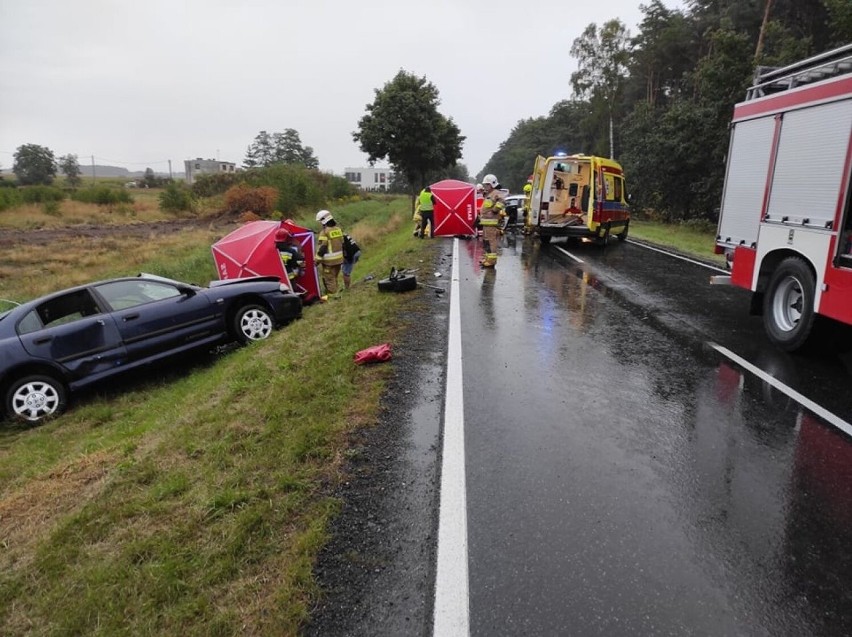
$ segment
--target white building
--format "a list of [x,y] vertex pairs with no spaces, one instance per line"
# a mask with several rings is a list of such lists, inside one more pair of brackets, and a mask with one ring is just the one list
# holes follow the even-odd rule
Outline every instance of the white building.
[[362,190],[369,191],[384,191],[389,188],[393,175],[392,171],[388,168],[364,167],[347,167],[345,170],[345,177],[349,183],[356,186]]
[[232,173],[236,172],[236,164],[232,162],[227,162],[210,159],[197,158],[193,160],[185,160],[185,173],[186,183],[190,185],[194,183],[196,177],[203,174]]

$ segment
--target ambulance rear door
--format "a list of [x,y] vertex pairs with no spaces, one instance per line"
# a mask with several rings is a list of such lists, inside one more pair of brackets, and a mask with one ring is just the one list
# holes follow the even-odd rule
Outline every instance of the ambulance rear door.
[[542,209],[542,200],[545,189],[545,179],[547,159],[542,156],[537,156],[534,166],[533,173],[533,181],[531,195],[530,208],[531,222],[533,226],[539,224],[539,219]]

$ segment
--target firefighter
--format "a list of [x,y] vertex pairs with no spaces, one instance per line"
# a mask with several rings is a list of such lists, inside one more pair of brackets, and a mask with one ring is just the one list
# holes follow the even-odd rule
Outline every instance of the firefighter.
[[419,194],[420,213],[421,217],[419,236],[422,239],[425,235],[427,223],[429,227],[430,237],[434,237],[434,210],[435,198],[431,191],[430,186],[426,186]]
[[530,213],[531,205],[531,199],[532,185],[529,181],[524,185],[523,192],[524,190],[523,211],[523,230],[524,234],[530,234],[531,230],[531,217]]
[[342,230],[336,223],[329,210],[319,210],[315,219],[323,226],[317,238],[317,251],[316,256],[317,262],[321,264],[322,279],[327,294],[332,295],[338,292],[338,277],[344,260],[343,249],[343,240],[344,234]]
[[415,204],[415,208],[412,220],[413,220],[415,224],[413,234],[415,237],[419,237],[421,227],[422,219],[420,211],[420,204],[419,197]]
[[293,240],[293,236],[289,229],[282,227],[276,231],[275,237],[275,244],[280,256],[287,275],[291,282],[299,276],[300,276],[305,266],[304,256],[300,248]]
[[505,210],[504,195],[501,190],[499,183],[495,175],[489,174],[483,178],[484,196],[480,217],[480,221],[483,231],[483,247],[485,255],[480,264],[484,267],[495,267],[497,260],[497,251],[499,242],[501,219],[506,216]]

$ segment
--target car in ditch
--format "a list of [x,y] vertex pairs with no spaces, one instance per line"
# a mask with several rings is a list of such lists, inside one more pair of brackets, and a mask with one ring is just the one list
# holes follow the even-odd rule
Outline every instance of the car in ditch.
[[5,416],[34,423],[64,411],[70,393],[119,374],[175,356],[231,342],[247,343],[268,338],[274,329],[302,316],[302,300],[276,277],[255,277],[211,282],[207,288],[149,274],[140,274],[134,277],[115,278],[63,290],[19,305],[0,314],[0,395]]

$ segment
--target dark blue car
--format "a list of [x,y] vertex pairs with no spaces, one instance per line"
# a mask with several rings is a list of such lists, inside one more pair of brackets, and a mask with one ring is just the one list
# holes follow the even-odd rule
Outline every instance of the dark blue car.
[[301,316],[302,301],[275,277],[258,277],[212,282],[205,288],[152,275],[141,274],[136,277],[119,278],[67,289],[20,305],[0,315],[0,390],[6,415],[34,422],[59,413],[64,409],[69,392],[137,367],[189,351],[235,341],[246,343],[267,338],[275,328]]

